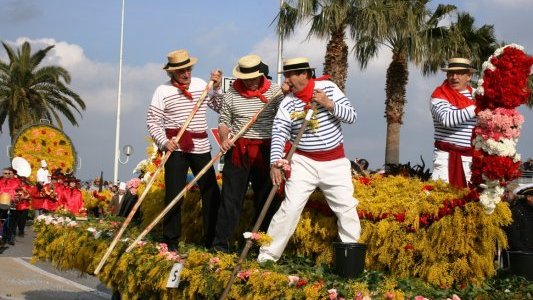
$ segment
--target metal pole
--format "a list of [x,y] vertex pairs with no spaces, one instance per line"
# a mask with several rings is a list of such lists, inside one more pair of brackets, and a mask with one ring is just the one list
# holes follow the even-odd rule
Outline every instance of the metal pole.
[[121,23],[120,39],[119,62],[118,84],[117,103],[116,122],[115,145],[114,171],[113,174],[113,183],[116,183],[118,178],[118,169],[120,154],[119,146],[120,136],[120,121],[121,99],[122,72],[123,51],[123,47],[124,23],[124,16],[125,0],[122,0]]
[[[283,40],[281,37],[281,31],[279,27],[278,28],[278,58],[277,65],[278,63],[277,70],[278,68],[277,81],[278,85],[281,85],[282,81],[282,74],[278,72],[282,71],[282,60],[283,44]],[[280,12],[283,6],[284,0],[280,0]]]

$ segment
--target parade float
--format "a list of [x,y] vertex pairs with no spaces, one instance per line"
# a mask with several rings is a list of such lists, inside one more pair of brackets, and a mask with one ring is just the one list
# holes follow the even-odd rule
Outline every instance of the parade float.
[[28,161],[31,167],[32,172],[29,177],[33,180],[37,171],[41,166],[41,160],[46,160],[49,169],[52,172],[59,169],[67,173],[73,173],[76,169],[77,155],[73,144],[69,137],[61,130],[51,125],[43,124],[34,124],[22,129],[15,139],[11,149],[11,157],[21,157]]
[[[282,258],[278,263],[261,265],[255,261],[256,252],[252,252],[242,266],[228,296],[232,299],[389,299],[457,299],[458,295],[463,299],[520,299],[533,293],[533,288],[525,279],[510,277],[499,280],[495,258],[498,250],[508,247],[504,229],[512,220],[508,204],[499,201],[504,185],[520,176],[517,167],[520,159],[516,151],[516,143],[523,119],[515,109],[528,98],[527,81],[533,61],[518,45],[509,45],[497,50],[484,65],[476,95],[478,119],[474,140],[473,185],[467,189],[457,189],[441,181],[424,181],[406,171],[399,175],[379,174],[366,177],[354,177],[355,195],[359,202],[357,209],[362,225],[361,243],[366,244],[365,271],[357,278],[346,278],[336,275],[332,267],[332,244],[336,239],[336,220],[320,191],[313,193],[302,215],[297,228]],[[214,253],[198,246],[201,235],[201,203],[198,191],[190,191],[182,202],[183,242],[178,253],[169,251],[166,245],[157,242],[158,227],[152,233],[152,239],[140,241],[131,252],[125,253],[126,248],[163,208],[164,183],[161,173],[148,192],[142,204],[143,220],[140,226],[130,226],[112,252],[97,278],[121,294],[123,299],[212,299],[221,295],[236,263],[237,254]],[[50,261],[60,270],[74,269],[92,274],[124,220],[110,217],[82,222],[62,216],[42,216],[35,225],[34,260]],[[237,249],[248,238],[255,239],[258,244],[269,241],[265,234],[250,234],[252,209],[250,200],[246,204],[236,242]],[[146,183],[161,163],[161,157],[152,145],[148,150],[149,158],[138,166]],[[177,265],[180,272],[174,272]]]

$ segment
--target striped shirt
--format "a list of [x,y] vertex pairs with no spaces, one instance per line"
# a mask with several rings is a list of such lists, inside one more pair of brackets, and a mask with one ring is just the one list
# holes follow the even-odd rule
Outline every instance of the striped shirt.
[[[323,91],[329,99],[333,101],[334,105],[333,111],[329,111],[321,105],[317,105],[317,112],[315,117],[318,122],[318,126],[313,130],[308,125],[297,148],[307,152],[330,150],[336,147],[343,142],[343,137],[341,127],[341,122],[348,123],[354,123],[357,117],[355,109],[341,90],[332,81],[315,81],[315,89],[319,89]],[[294,113],[300,113],[305,111],[305,104],[291,93],[285,96],[280,105],[274,121],[272,131],[271,164],[282,158],[286,140],[294,140],[300,129],[303,122],[303,118],[293,119]]]
[[[259,98],[247,98],[243,97],[232,87],[224,94],[219,120],[219,126],[224,125],[231,130],[231,134],[234,135],[244,127],[255,114],[260,109],[265,105]],[[242,137],[252,139],[270,139],[271,137],[273,120],[280,102],[284,98],[281,93],[259,116],[255,123],[246,131]],[[270,89],[263,94],[269,101],[274,95],[280,91],[280,87],[276,84],[272,83]]]
[[[476,124],[475,104],[472,100],[472,105],[462,109],[457,108],[445,99],[432,98],[430,107],[433,119],[435,135],[434,136],[436,141],[441,141],[464,147],[471,147],[471,138],[473,129]],[[472,94],[467,90],[459,92],[468,98],[473,99]]]
[[[149,134],[160,149],[166,150],[164,146],[169,141],[165,133],[165,129],[174,129],[182,127],[200,96],[204,91],[207,85],[205,81],[201,79],[193,77],[188,90],[193,95],[193,100],[186,98],[179,89],[175,87],[171,84],[170,80],[163,84],[157,87],[153,95],[151,103],[148,109],[146,120]],[[217,112],[219,111],[222,95],[217,92],[210,92],[200,107],[187,127],[187,130],[193,132],[205,132],[208,128],[206,117],[207,106]],[[193,141],[194,146],[190,153],[208,153],[211,148],[208,137],[198,139],[194,138]]]

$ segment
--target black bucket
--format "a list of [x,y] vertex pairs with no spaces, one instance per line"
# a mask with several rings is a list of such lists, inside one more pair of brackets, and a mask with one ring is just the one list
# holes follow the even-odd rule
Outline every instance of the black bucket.
[[514,275],[525,277],[528,281],[533,281],[533,252],[511,251],[507,251],[509,260],[510,273]]
[[358,276],[362,273],[364,269],[365,255],[367,247],[366,244],[355,243],[333,242],[333,253],[334,269],[336,274],[342,277],[347,278],[354,278]]

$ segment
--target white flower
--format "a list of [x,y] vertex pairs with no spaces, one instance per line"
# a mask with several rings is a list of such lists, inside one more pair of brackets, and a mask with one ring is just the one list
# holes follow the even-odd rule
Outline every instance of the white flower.
[[482,136],[476,136],[473,142],[474,147],[478,150],[481,149],[487,153],[491,155],[503,156],[508,157],[514,158],[516,154],[516,149],[517,139],[503,139],[503,138],[498,141],[491,139],[484,140]]
[[253,236],[251,232],[245,232],[244,231],[243,236],[245,239],[249,239],[253,237],[251,236]]
[[66,225],[69,227],[75,227],[79,224],[75,221],[71,221]]
[[97,230],[96,229],[92,227],[88,227],[87,230],[88,231],[92,233],[96,232]]

